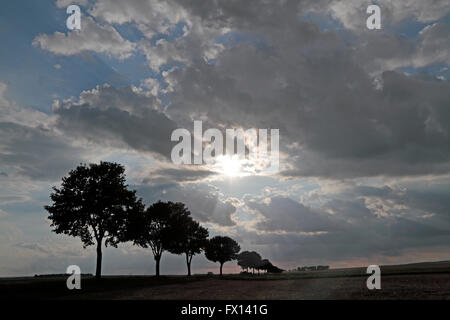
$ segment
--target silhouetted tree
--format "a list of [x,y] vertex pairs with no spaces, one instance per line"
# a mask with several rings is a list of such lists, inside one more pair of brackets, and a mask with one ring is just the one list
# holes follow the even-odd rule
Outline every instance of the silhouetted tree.
[[257,267],[259,273],[259,270],[262,270],[267,272],[270,267],[271,266],[272,266],[271,262],[267,259],[262,259]]
[[193,220],[190,216],[184,223],[183,234],[178,237],[180,241],[178,243],[174,243],[170,249],[169,247],[169,252],[176,254],[185,254],[188,273],[188,276],[191,276],[191,265],[192,259],[195,254],[200,254],[206,245],[209,234],[208,230],[200,225],[197,221]]
[[267,272],[270,273],[282,273],[284,270],[277,267],[271,264],[267,267]]
[[121,235],[124,231],[127,214],[143,210],[142,202],[136,198],[135,191],[128,190],[125,180],[124,167],[120,164],[108,162],[102,162],[98,164],[82,164],[69,172],[68,176],[64,177],[60,188],[53,187],[53,192],[50,197],[54,204],[44,207],[50,214],[48,218],[52,221],[53,231],[81,238],[84,248],[96,244],[97,248],[96,278],[101,278],[102,258],[102,244],[105,239],[105,246],[111,245],[116,247],[121,240]]
[[268,272],[269,273],[280,273],[284,271],[284,270],[279,268],[275,266],[267,259],[263,259],[259,267],[259,270],[264,270]]
[[156,276],[160,276],[160,262],[162,255],[165,250],[169,250],[175,247],[184,240],[184,229],[190,218],[190,213],[183,203],[165,202],[158,201],[142,212],[137,212],[129,218],[126,235],[126,239],[132,241],[136,244],[145,248],[150,247],[153,254],[156,266]]
[[259,273],[259,268],[261,265],[261,257],[257,252],[253,251],[252,250],[250,257],[250,266],[253,270],[253,274],[254,272],[254,270],[257,269]]
[[207,259],[211,261],[220,263],[220,275],[222,275],[222,267],[225,262],[235,260],[240,250],[240,247],[236,241],[228,237],[224,236],[216,236],[209,240],[205,248],[205,255]]
[[237,262],[239,266],[240,266],[244,269],[252,268],[254,273],[254,271],[255,267],[257,269],[261,264],[261,257],[258,253],[254,251],[250,252],[249,251],[245,251],[241,253],[240,253],[237,258],[238,262]]
[[237,257],[237,264],[244,270],[248,271],[248,268],[250,268],[251,262],[250,264],[251,259],[250,254],[251,256],[251,252],[247,251],[242,251],[244,252],[239,253]]

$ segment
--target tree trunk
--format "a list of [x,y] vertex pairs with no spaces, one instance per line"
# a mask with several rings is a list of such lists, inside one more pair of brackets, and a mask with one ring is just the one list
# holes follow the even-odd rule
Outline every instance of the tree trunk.
[[188,272],[188,276],[191,276],[191,259],[190,259],[188,254],[186,254],[186,260]]
[[102,259],[102,239],[98,240],[97,241],[97,255],[96,272],[96,278],[101,278]]
[[220,263],[220,276],[222,276],[222,271],[223,263]]
[[160,276],[160,262],[161,256],[155,256],[156,268],[156,276]]

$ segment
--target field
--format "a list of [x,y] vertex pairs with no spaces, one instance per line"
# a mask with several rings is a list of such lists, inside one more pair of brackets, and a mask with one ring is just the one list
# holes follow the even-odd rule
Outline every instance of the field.
[[27,299],[180,299],[291,299],[436,299],[444,300],[450,298],[450,262],[439,262],[381,267],[381,290],[368,290],[366,286],[367,275],[364,268],[332,269],[324,271],[292,272],[275,275],[230,275],[218,276],[196,275],[189,278],[184,276],[163,276],[159,278],[151,276],[107,276],[99,280],[86,276],[82,280],[82,289],[69,291],[65,285],[65,277],[48,277],[0,279],[0,298]]

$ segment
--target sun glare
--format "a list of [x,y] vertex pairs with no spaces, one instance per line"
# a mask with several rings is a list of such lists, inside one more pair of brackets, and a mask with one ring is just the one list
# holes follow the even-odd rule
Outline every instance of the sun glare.
[[216,165],[216,170],[223,175],[231,177],[234,177],[244,175],[243,167],[243,163],[242,162],[238,157],[237,155],[229,156],[230,155],[226,155],[222,156],[219,156],[217,159]]

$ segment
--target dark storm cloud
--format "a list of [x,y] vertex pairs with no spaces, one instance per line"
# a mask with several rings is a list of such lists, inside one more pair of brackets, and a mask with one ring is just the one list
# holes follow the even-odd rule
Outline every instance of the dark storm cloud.
[[[365,26],[365,4],[356,2],[320,1],[245,2],[221,1],[202,3],[191,1],[128,1],[126,8],[114,1],[100,0],[88,8],[93,16],[107,23],[133,23],[149,39],[156,33],[168,33],[170,28],[181,22],[187,23],[182,36],[169,41],[162,40],[154,44],[143,40],[138,46],[152,69],[159,70],[164,65],[180,61],[184,66],[161,73],[168,86],[159,93],[168,95],[169,105],[165,115],[157,99],[129,88],[119,89],[101,87],[76,102],[68,102],[58,109],[61,127],[71,133],[106,143],[122,144],[138,150],[167,155],[171,145],[165,138],[175,126],[168,117],[184,128],[195,119],[203,118],[211,127],[236,126],[280,129],[282,150],[290,157],[283,165],[283,176],[313,176],[337,178],[386,175],[399,176],[448,173],[450,169],[448,154],[450,142],[448,106],[450,102],[450,84],[413,76],[407,76],[391,70],[401,67],[416,67],[449,62],[448,24],[437,22],[425,27],[414,41],[392,33],[395,25],[409,18],[432,23],[449,11],[443,0],[426,7],[421,1],[409,0],[404,5],[382,0],[381,6],[389,24],[380,32],[369,32]],[[342,23],[346,28],[345,32],[321,30],[314,22],[304,20],[305,13],[320,13],[319,9]],[[244,41],[230,41],[226,45],[217,40],[226,33],[246,36]],[[101,101],[89,100],[97,95]],[[142,12],[151,12],[150,17]],[[166,17],[164,24],[160,17]]]
[[155,97],[131,87],[117,88],[105,85],[89,91],[83,92],[80,96],[79,101],[65,100],[54,108],[54,113],[58,116],[56,125],[68,135],[90,140],[104,146],[123,147],[149,152],[169,158],[172,145],[170,139],[172,131],[177,128],[176,124],[159,110],[160,104]]
[[302,41],[301,36],[297,43],[292,39],[287,43],[281,42],[278,56],[245,43],[223,52],[213,66],[200,61],[193,66],[171,72],[167,77],[174,88],[168,113],[178,120],[186,111],[227,126],[238,125],[246,127],[280,128],[280,149],[290,155],[284,175],[335,177],[347,177],[388,175],[399,176],[421,174],[437,174],[449,172],[449,153],[450,139],[448,106],[450,102],[450,86],[448,82],[432,81],[416,76],[408,76],[395,72],[384,72],[381,77],[381,88],[377,88],[375,82],[357,62],[357,57],[353,56],[351,48],[344,48],[335,35],[316,32],[314,39]]

